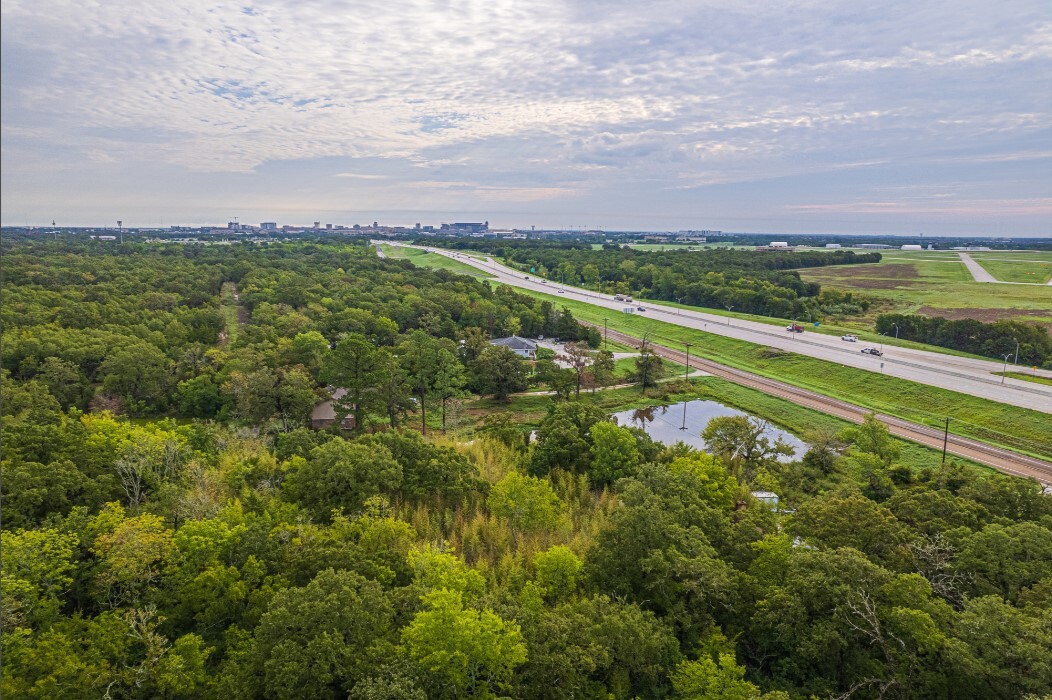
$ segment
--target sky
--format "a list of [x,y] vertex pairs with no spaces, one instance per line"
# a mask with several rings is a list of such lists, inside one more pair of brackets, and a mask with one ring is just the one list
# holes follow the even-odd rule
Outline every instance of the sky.
[[247,0],[226,4],[186,0],[160,2],[5,0],[0,4],[2,145],[0,221],[5,225],[192,225],[240,222],[429,224],[488,220],[493,227],[577,228],[1020,236],[1052,234],[1052,4],[1045,0],[889,0],[878,2],[823,0],[632,0]]

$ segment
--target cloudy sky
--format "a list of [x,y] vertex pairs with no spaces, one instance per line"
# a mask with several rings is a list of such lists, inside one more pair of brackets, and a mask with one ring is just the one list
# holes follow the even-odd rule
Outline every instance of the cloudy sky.
[[157,2],[2,0],[2,223],[158,225],[257,221],[408,224],[487,219],[492,225],[632,229],[714,228],[732,231],[1052,235],[1052,5],[1046,0],[743,1],[427,0],[246,0],[228,4],[191,0]]

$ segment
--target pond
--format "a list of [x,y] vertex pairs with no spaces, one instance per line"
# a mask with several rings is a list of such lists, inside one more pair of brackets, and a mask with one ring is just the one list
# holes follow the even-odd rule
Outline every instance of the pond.
[[[624,411],[613,414],[619,425],[642,428],[656,441],[669,445],[680,441],[703,450],[706,444],[700,435],[712,418],[723,416],[749,416],[744,412],[712,400],[693,400],[686,402],[663,406],[656,406]],[[808,449],[808,445],[792,434],[771,424],[764,435],[772,441],[779,438],[794,448],[794,455],[782,458],[787,461],[801,458]],[[686,429],[680,429],[685,423]]]

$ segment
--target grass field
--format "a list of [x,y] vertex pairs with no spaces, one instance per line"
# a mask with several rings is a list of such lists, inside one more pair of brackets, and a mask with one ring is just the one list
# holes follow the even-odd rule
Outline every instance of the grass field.
[[1009,282],[1016,282],[1036,284],[1047,284],[1052,277],[1052,254],[1034,255],[1029,259],[1022,254],[1014,254],[1008,253],[1001,256],[982,256],[972,255],[973,259],[998,280]]
[[[880,263],[805,269],[799,271],[802,279],[818,282],[825,287],[858,292],[877,302],[864,316],[840,319],[839,323],[848,327],[871,327],[872,319],[880,313],[916,313],[953,319],[973,318],[985,322],[1008,319],[1038,322],[1052,329],[1052,286],[976,283],[957,255],[937,252],[914,253],[888,250]],[[981,255],[980,264],[994,266],[990,274],[1018,276],[1018,270],[1006,272],[1007,266],[1016,265],[1023,269],[1042,265],[1045,254],[1004,253],[1005,259],[990,261],[990,254]],[[1032,256],[1036,262],[1011,263],[1020,255]]]
[[444,269],[480,279],[492,278],[492,275],[467,264],[449,258],[445,256],[417,249],[381,244],[380,248],[387,257],[394,259],[406,259],[420,266],[436,269]]

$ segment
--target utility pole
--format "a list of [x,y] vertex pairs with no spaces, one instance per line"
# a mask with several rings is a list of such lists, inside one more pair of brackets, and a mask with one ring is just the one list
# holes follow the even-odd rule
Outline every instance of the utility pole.
[[690,367],[689,363],[690,357],[690,348],[692,347],[692,343],[687,342],[689,343],[685,343],[686,351],[685,381],[689,379]]
[[608,317],[603,317],[604,325],[604,349],[608,349]]
[[944,435],[944,439],[942,455],[942,464],[945,464],[947,451],[948,435],[948,429],[950,418],[946,416],[945,422]]

